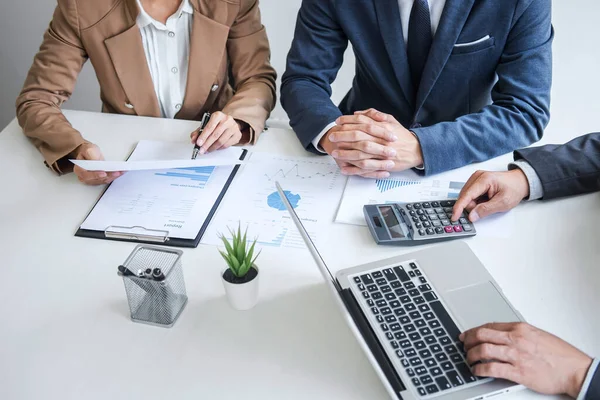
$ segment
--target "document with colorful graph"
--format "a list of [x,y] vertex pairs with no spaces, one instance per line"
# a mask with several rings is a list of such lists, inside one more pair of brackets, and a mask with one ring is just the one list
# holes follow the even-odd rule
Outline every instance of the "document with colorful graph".
[[302,157],[286,157],[265,153],[252,153],[247,161],[241,168],[225,199],[203,238],[201,243],[208,244],[221,245],[218,235],[222,233],[229,236],[229,228],[234,229],[241,223],[242,229],[248,228],[248,240],[257,239],[260,246],[292,248],[305,248],[304,243],[276,189],[275,182],[279,182],[291,203],[313,239],[318,238],[319,226],[324,223],[332,223],[347,179],[341,173],[336,163],[329,157],[312,156]]
[[[165,169],[130,171],[117,179],[109,186],[80,227],[76,236],[105,238],[108,231],[124,240],[127,235],[137,238],[145,237],[147,239],[153,236],[169,238],[163,243],[194,248],[199,242],[200,237],[206,228],[220,201],[232,181],[238,166],[201,166]],[[188,143],[175,146],[171,143],[165,143],[164,148],[169,151],[176,147],[180,149],[181,157],[185,154],[189,155],[192,146]],[[160,143],[154,143],[153,154],[160,153]],[[237,156],[241,158],[246,151],[236,147]],[[131,157],[139,159],[139,155],[134,151]]]
[[354,176],[349,178],[336,218],[336,222],[360,225],[366,225],[363,213],[363,206],[367,204],[379,204],[393,202],[409,202],[430,201],[444,199],[456,199],[466,181],[463,177],[454,178],[448,177],[424,179],[415,172],[413,170],[394,173],[388,179],[367,179]]

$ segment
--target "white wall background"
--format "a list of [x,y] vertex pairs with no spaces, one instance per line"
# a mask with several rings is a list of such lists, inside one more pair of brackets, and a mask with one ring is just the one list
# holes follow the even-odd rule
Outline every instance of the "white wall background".
[[[594,44],[600,39],[597,29],[597,17],[600,13],[600,3],[596,0],[562,0],[553,2],[553,21],[556,32],[554,47],[554,77],[552,107],[552,122],[543,141],[553,140],[553,126],[562,127],[569,126],[574,136],[594,130],[600,131],[600,120],[594,127],[579,121],[578,115],[597,114],[600,109],[600,79],[597,75],[600,65],[600,47]],[[0,5],[0,131],[14,116],[14,101],[19,92],[33,57],[39,46],[43,34],[50,20],[56,0],[1,0]],[[281,77],[285,66],[285,59],[292,39],[296,16],[301,0],[261,0],[263,22],[267,27],[272,49],[272,62]],[[65,107],[71,109],[100,111],[99,89],[91,66],[87,63],[80,77],[74,94]],[[334,85],[334,101],[339,102],[349,87],[353,76],[353,56],[348,50],[347,61]],[[273,114],[274,118],[287,118],[279,104]]]

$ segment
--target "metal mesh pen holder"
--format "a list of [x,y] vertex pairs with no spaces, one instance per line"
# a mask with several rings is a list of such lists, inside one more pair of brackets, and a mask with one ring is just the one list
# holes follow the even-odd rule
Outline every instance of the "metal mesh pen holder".
[[123,265],[134,275],[122,275],[129,305],[132,321],[165,327],[172,327],[187,304],[187,298],[181,259],[182,252],[178,250],[161,248],[155,246],[139,245],[134,250]]

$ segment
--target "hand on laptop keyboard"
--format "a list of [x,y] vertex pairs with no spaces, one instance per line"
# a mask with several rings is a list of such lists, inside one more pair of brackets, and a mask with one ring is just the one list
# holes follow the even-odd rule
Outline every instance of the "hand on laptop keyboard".
[[460,335],[460,340],[463,341],[468,363],[472,365],[481,361],[473,367],[473,373],[477,376],[500,378],[506,379],[523,385],[535,391],[546,394],[567,394],[576,399],[582,387],[589,367],[592,363],[592,359],[581,351],[555,336],[524,323],[499,323],[486,325],[467,331]]

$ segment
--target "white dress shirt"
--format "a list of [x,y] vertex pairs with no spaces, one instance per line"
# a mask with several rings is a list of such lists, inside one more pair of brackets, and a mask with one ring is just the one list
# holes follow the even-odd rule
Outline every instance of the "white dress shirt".
[[[410,17],[414,1],[415,0],[398,0],[399,4],[402,29],[403,29],[403,37],[406,45],[408,41],[408,33]],[[432,34],[432,36],[435,36],[445,5],[446,0],[429,0],[428,3],[430,11]],[[332,122],[324,128],[321,132],[312,142],[316,149],[325,154],[325,151],[318,145],[323,136],[332,128],[336,126],[336,122]]]
[[192,30],[193,10],[189,0],[183,0],[177,12],[167,19],[166,25],[154,19],[144,10],[140,0],[136,0],[141,11],[136,21],[140,31],[145,54],[157,97],[162,117],[173,119],[182,106],[186,90],[190,43],[190,35]]

